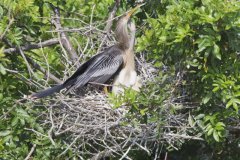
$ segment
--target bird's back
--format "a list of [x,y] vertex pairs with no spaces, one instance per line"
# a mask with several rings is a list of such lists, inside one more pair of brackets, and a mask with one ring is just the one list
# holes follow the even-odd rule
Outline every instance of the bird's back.
[[89,60],[80,66],[78,70],[68,79],[63,83],[67,86],[69,90],[81,87],[85,85],[90,82],[100,83],[104,83],[106,82],[117,74],[123,63],[123,51],[116,45],[115,45],[108,48],[102,52],[94,56]]

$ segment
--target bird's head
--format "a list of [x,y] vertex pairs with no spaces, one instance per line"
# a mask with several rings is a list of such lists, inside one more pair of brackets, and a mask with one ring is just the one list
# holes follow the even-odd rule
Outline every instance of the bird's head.
[[142,5],[137,5],[136,7],[125,13],[123,17],[122,16],[122,21],[128,22],[130,18],[140,7],[144,5],[145,4],[140,4]]

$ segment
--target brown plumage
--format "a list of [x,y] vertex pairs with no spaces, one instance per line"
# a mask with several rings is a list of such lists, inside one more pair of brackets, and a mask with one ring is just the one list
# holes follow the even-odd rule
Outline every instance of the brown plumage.
[[[115,33],[116,33],[116,39],[118,43],[108,48],[101,53],[94,56],[86,62],[80,66],[76,72],[62,84],[56,86],[39,92],[31,95],[30,97],[35,98],[41,98],[52,94],[66,88],[69,90],[75,89],[84,86],[89,83],[106,83],[109,79],[114,78],[113,91],[114,93],[118,93],[122,90],[121,85],[125,86],[130,87],[135,85],[137,81],[137,74],[135,70],[135,66],[133,48],[134,44],[135,32],[135,28],[134,24],[129,22],[130,17],[139,7],[139,5],[125,15],[118,21]],[[131,32],[131,36],[128,35],[128,28]]]

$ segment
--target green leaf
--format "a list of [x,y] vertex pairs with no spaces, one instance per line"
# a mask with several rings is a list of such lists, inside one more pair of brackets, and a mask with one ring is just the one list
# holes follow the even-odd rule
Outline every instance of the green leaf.
[[190,114],[189,114],[188,118],[188,122],[191,127],[194,127],[195,124],[194,120]]
[[214,56],[220,60],[221,60],[221,56],[220,49],[218,45],[214,44],[214,47],[213,52]]
[[3,95],[4,94],[0,93],[0,102],[3,98]]
[[208,102],[211,98],[212,97],[212,93],[208,93],[203,99],[202,101],[204,105],[205,104],[208,103]]
[[3,140],[4,143],[9,141],[14,137],[12,135],[8,135],[4,137]]
[[16,125],[18,122],[18,117],[14,117],[11,123],[11,126],[16,126]]
[[226,105],[227,110],[233,103],[233,99],[230,99]]
[[206,116],[205,115],[205,114],[200,114],[196,116],[195,119],[201,119]]
[[204,127],[206,127],[205,130],[208,131],[212,128],[213,128],[211,124],[209,123],[208,122],[207,126]]
[[216,92],[220,89],[218,85],[217,87],[216,87],[211,91]]
[[215,126],[215,130],[220,131],[224,130],[225,128],[222,126]]
[[0,71],[2,75],[5,75],[6,74],[6,70],[4,66],[0,63]]
[[225,124],[222,122],[217,122],[216,126],[221,126],[225,127]]
[[140,112],[141,115],[145,115],[146,113],[147,110],[148,112],[148,108],[144,108],[146,109],[141,109]]
[[236,111],[238,114],[238,106],[234,101],[233,103],[233,107]]
[[6,131],[0,131],[0,137],[4,137],[12,133],[12,131],[8,130],[4,130]]
[[28,118],[30,117],[28,113],[24,110],[21,108],[17,108],[16,110],[20,115],[25,117]]
[[217,131],[215,130],[214,129],[213,135],[214,139],[218,142],[219,142],[219,136]]
[[234,102],[238,104],[240,104],[240,100],[235,98],[234,97]]
[[214,129],[215,128],[210,128],[207,133],[208,137],[209,136],[213,133]]
[[3,9],[0,5],[0,19],[1,17],[2,15],[3,17]]

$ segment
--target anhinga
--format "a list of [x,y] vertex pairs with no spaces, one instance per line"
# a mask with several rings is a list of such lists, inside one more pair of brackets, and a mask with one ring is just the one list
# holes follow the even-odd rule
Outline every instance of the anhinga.
[[[119,93],[122,89],[120,85],[128,87],[133,87],[133,89],[138,90],[138,84],[137,86],[138,81],[137,74],[135,70],[135,65],[133,48],[134,44],[135,36],[135,26],[130,20],[130,16],[141,6],[137,6],[127,13],[118,21],[115,32],[116,36],[117,44],[110,47],[101,53],[94,56],[86,62],[80,66],[76,72],[62,84],[53,87],[39,92],[31,95],[30,97],[35,98],[41,98],[52,94],[66,88],[69,90],[75,89],[84,86],[89,83],[98,83],[103,84],[113,77],[114,78],[112,91],[115,93]],[[131,34],[128,34],[128,29],[130,30]]]

